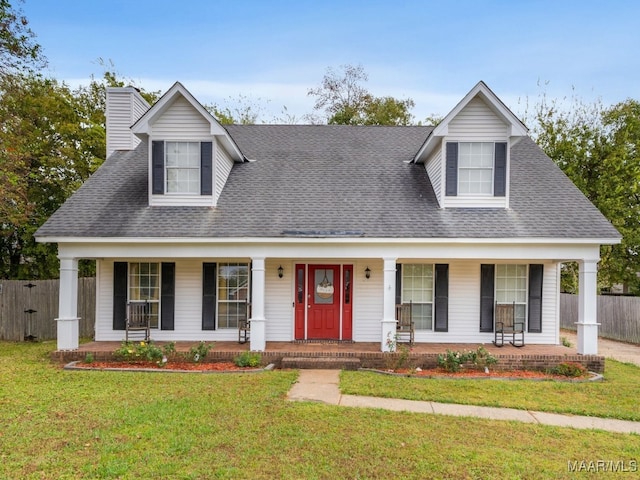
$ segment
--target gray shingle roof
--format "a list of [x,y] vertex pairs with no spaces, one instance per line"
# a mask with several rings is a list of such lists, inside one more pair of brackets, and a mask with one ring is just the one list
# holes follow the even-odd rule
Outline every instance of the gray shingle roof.
[[590,238],[610,239],[619,237],[618,232],[529,138],[524,139],[512,148],[510,209],[440,209],[424,167],[410,163],[432,127],[380,127],[262,125],[246,126],[227,126],[229,132],[245,156],[253,161],[234,165],[216,208],[198,207],[148,207],[147,202],[147,148],[142,143],[135,151],[114,153],[104,164],[36,233],[38,237],[250,237],[329,236],[334,235],[391,238]]

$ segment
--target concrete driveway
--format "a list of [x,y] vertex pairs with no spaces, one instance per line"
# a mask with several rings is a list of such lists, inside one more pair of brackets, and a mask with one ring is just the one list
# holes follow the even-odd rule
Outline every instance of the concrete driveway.
[[[598,340],[598,354],[621,362],[631,363],[640,366],[640,345],[631,344],[607,339],[600,337]],[[565,337],[571,342],[573,346],[577,346],[577,336],[575,332],[565,330],[561,330],[560,337]]]

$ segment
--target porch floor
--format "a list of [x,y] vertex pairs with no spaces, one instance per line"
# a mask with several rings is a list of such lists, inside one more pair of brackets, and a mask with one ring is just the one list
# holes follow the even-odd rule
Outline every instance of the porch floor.
[[[462,351],[475,350],[481,345],[499,360],[495,368],[510,369],[526,368],[541,369],[553,367],[559,363],[568,361],[581,363],[591,370],[599,372],[604,372],[604,357],[596,355],[578,355],[575,347],[566,347],[562,345],[529,345],[519,348],[507,344],[500,348],[492,344],[430,343],[417,343],[410,347],[409,360],[412,365],[427,368],[435,366],[437,361],[437,355],[448,351]],[[319,342],[266,342],[266,351],[260,352],[264,363],[273,363],[279,368],[283,358],[299,357],[320,359],[346,357],[359,359],[362,367],[377,368],[384,367],[395,354],[384,353],[380,351],[380,342]],[[121,342],[90,342],[81,344],[77,350],[52,352],[52,359],[61,362],[67,362],[85,359],[89,353],[97,360],[111,359],[114,351],[121,346]],[[243,351],[248,351],[250,347],[249,343],[241,344],[235,341],[214,341],[206,360],[213,361],[231,360]],[[177,341],[175,347],[177,352],[186,352],[200,342]],[[168,342],[153,342],[160,347]]]

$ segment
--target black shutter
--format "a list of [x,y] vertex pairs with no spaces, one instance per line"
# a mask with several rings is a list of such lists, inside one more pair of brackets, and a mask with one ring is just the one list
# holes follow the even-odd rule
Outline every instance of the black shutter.
[[175,263],[161,263],[161,330],[174,330],[175,293]]
[[494,174],[494,196],[498,197],[502,197],[506,196],[506,167],[507,147],[507,143],[495,143]]
[[445,171],[446,181],[446,196],[457,196],[458,172],[458,143],[454,142],[446,142],[446,167]]
[[216,320],[215,316],[216,310],[216,291],[217,269],[216,263],[203,263],[203,289],[202,312],[202,330],[215,330],[216,326]]
[[126,326],[128,287],[128,262],[114,262],[113,281],[113,330],[125,330]]
[[481,282],[480,289],[481,293],[480,306],[480,332],[493,332],[494,308],[494,295],[495,273],[495,265],[485,264],[481,264]]
[[201,195],[212,195],[213,188],[212,187],[213,183],[212,160],[212,142],[201,142]]
[[395,301],[396,305],[402,304],[402,264],[396,264],[396,274],[395,297]]
[[528,310],[528,332],[538,333],[542,332],[542,291],[543,283],[544,265],[540,264],[531,264],[529,267],[529,287]]
[[164,141],[152,141],[152,194],[164,194]]
[[434,331],[447,332],[448,328],[448,274],[449,264],[435,264],[434,292]]

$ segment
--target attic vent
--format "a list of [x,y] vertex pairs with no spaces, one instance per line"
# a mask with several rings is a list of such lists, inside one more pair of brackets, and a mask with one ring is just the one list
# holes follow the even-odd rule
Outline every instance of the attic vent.
[[286,230],[282,231],[283,236],[306,237],[315,237],[319,238],[328,237],[363,237],[365,232],[359,231],[330,230],[310,230],[306,231],[298,230]]

